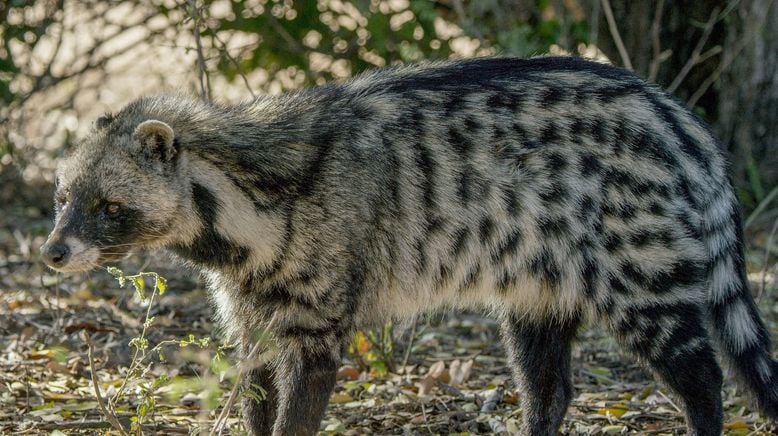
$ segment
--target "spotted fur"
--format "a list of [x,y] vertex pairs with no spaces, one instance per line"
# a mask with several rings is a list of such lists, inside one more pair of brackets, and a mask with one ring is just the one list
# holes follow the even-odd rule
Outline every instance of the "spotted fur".
[[[266,401],[246,400],[244,412],[254,434],[313,434],[319,427],[345,344],[357,328],[440,308],[481,309],[500,319],[505,346],[520,389],[526,435],[555,434],[571,399],[570,343],[580,322],[587,320],[612,332],[624,347],[651,367],[682,402],[691,434],[719,434],[722,428],[721,375],[706,327],[710,324],[724,356],[754,396],[763,415],[778,418],[778,366],[769,354],[769,338],[747,286],[738,206],[717,140],[700,120],[669,96],[621,69],[572,58],[480,59],[376,70],[345,82],[229,106],[170,96],[140,98],[112,117],[104,118],[59,172],[60,190],[65,197],[51,241],[76,237],[85,247],[165,247],[204,273],[223,328],[249,348],[251,333],[274,318],[280,353],[271,364],[253,370],[247,383],[260,383],[269,393]],[[99,209],[108,200],[122,203],[121,217],[106,217]],[[139,133],[139,125],[150,119],[157,130]]]

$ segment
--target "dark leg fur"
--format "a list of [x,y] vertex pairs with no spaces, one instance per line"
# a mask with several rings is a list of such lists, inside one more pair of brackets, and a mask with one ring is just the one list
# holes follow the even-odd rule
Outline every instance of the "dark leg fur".
[[723,415],[720,394],[722,382],[722,374],[714,356],[713,350],[706,344],[704,348],[690,353],[682,352],[672,357],[649,361],[652,368],[668,386],[683,402],[690,435],[721,435]]
[[721,435],[723,416],[721,398],[722,373],[712,349],[698,308],[693,305],[660,306],[627,309],[628,316],[615,326],[616,333],[622,343],[631,351],[647,362],[660,378],[682,402],[690,435]]
[[280,436],[304,436],[316,434],[323,416],[336,380],[336,373],[340,361],[332,353],[339,351],[339,347],[319,346],[315,350],[307,349],[296,344],[286,346],[278,344],[282,354],[275,369],[276,373],[276,384],[279,388],[277,418],[274,428],[273,435]]
[[519,388],[523,410],[524,428],[523,433],[527,435],[555,435],[569,405],[573,390],[571,381],[570,358],[570,342],[574,335],[578,324],[577,320],[564,322],[547,321],[540,323],[531,323],[510,317],[503,321],[502,333],[509,361],[514,371],[516,383]]
[[259,401],[249,396],[244,396],[242,402],[243,410],[243,414],[248,431],[253,435],[258,436],[270,435],[274,424],[278,399],[278,393],[273,382],[273,372],[268,365],[263,365],[262,367],[253,369],[246,374],[244,389],[249,389],[256,390],[259,385],[266,393],[264,400]]

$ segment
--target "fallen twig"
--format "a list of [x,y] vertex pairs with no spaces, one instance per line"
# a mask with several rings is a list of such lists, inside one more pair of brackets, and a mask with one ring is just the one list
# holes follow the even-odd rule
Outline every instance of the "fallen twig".
[[661,389],[657,389],[656,392],[661,396],[679,413],[683,413],[683,411],[676,405],[674,401],[665,394]]
[[[111,428],[112,424],[108,421],[83,421],[79,422],[65,421],[60,421],[36,425],[36,430],[57,430],[68,429],[77,430],[96,429]],[[157,432],[163,434],[189,434],[189,430],[185,428],[152,424],[142,424],[141,427],[144,431]],[[120,418],[120,421],[124,421],[128,426],[130,423],[130,418]]]
[[72,429],[94,429],[109,428],[114,425],[108,421],[86,421],[80,422],[62,421],[60,422],[54,422],[37,425],[36,428],[40,430]]
[[405,374],[405,369],[407,365],[413,344],[416,335],[417,319],[417,315],[414,315],[412,321],[412,325],[409,340],[404,355],[401,368],[402,373]]
[[124,428],[115,415],[107,408],[100,391],[97,378],[93,357],[94,344],[91,339],[90,335],[84,330],[84,337],[88,347],[88,361],[90,369],[91,377],[98,404],[103,414],[115,429],[119,431],[122,436],[128,436]]

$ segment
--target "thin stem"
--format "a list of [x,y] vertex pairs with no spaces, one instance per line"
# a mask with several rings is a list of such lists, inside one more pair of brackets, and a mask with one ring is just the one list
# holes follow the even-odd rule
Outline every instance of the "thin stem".
[[90,335],[84,330],[84,337],[88,347],[88,359],[92,381],[98,404],[103,414],[106,418],[117,431],[119,431],[122,436],[127,436],[127,432],[121,424],[118,419],[109,409],[106,405],[100,391],[95,368],[93,357],[94,344],[91,339]]
[[[116,403],[123,393],[127,385],[128,381],[132,378],[132,374],[138,369],[142,363],[145,356],[145,351],[141,344],[136,344],[132,360],[126,376],[122,381],[122,383],[116,393],[111,399],[112,404]],[[153,277],[155,279],[155,283],[150,297],[149,297],[145,320],[142,326],[141,334],[137,339],[142,342],[145,338],[147,329],[149,324],[150,314],[155,295],[158,293],[157,279],[160,278],[158,274],[153,272],[149,272],[128,276],[122,276],[125,280],[147,276]]]
[[205,102],[210,102],[212,101],[209,76],[208,75],[205,64],[201,39],[200,28],[201,19],[200,14],[200,9],[197,5],[197,0],[190,0],[192,17],[194,26],[194,36],[196,45],[196,49],[198,61],[198,69],[200,88],[201,86],[202,97]]
[[759,293],[757,297],[757,301],[761,300],[766,288],[766,280],[770,250],[772,243],[778,229],[778,217],[774,222],[771,230],[765,245],[763,260],[763,266],[761,274],[761,280]]
[[246,76],[241,67],[240,63],[232,56],[230,54],[226,43],[221,40],[214,31],[213,38],[221,44],[223,53],[227,58],[234,65],[239,76],[242,78],[246,88],[252,96],[254,98],[256,98],[256,95],[252,89]]
[[627,51],[622,40],[610,5],[609,0],[601,0],[602,5],[610,31],[618,50],[625,68],[629,70],[634,70]]
[[[688,106],[693,107],[715,81],[718,80],[722,73],[727,70],[749,42],[758,35],[760,35],[766,24],[767,18],[770,12],[770,8],[777,2],[771,1],[770,2],[759,18],[750,16],[744,18],[744,22],[757,22],[757,24],[748,28],[749,32],[740,39],[734,48],[725,52],[719,65],[702,83],[687,102]],[[731,11],[734,7],[729,7],[722,16],[723,17]]]
[[[254,366],[252,362],[265,351],[263,341],[257,341],[252,348],[244,360],[240,363],[238,375],[229,395],[228,399],[218,417],[209,436],[214,436],[221,434],[222,428],[225,424],[231,410],[237,398],[238,390],[241,385],[246,373],[249,369],[253,369]],[[266,326],[264,330],[270,333],[277,319],[277,313],[274,314]]]
[[690,57],[684,65],[681,70],[671,84],[668,86],[667,91],[671,93],[675,91],[680,85],[693,67],[702,61],[701,56],[700,57],[703,48],[709,37],[714,26],[718,19],[719,12],[719,8],[714,8],[700,38],[697,43]]
[[664,5],[664,0],[659,0],[657,3],[652,24],[652,42],[653,58],[649,70],[648,81],[655,82],[658,76],[660,65],[663,61],[661,49],[661,40],[660,36],[661,26],[661,21]]
[[404,355],[401,368],[404,374],[409,359],[414,340],[416,335],[417,321],[417,315],[413,315],[412,324],[409,341],[406,349]]
[[778,195],[778,187],[774,187],[771,191],[759,204],[750,215],[749,215],[744,224],[744,228],[748,228],[753,222],[772,202]]

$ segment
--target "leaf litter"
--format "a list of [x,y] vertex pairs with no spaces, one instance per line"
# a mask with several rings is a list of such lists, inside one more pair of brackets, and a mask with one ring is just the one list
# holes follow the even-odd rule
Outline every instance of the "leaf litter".
[[[168,282],[132,281],[130,288],[120,289],[113,277],[104,271],[72,277],[53,274],[35,260],[18,255],[8,223],[0,223],[0,331],[0,434],[118,434],[100,411],[95,396],[83,333],[88,333],[95,344],[95,371],[101,393],[108,398],[114,396],[127,378],[133,352],[131,341],[143,329],[147,307],[142,301],[156,283],[167,290],[149,311],[154,320],[146,335],[150,344],[166,344],[113,407],[117,418],[129,429],[140,408],[148,413],[138,431],[144,434],[195,434],[213,425],[233,381],[220,369],[235,363],[214,329],[208,297],[191,273],[171,266],[159,271]],[[424,435],[517,434],[521,423],[520,392],[516,392],[502,348],[496,322],[473,313],[438,313],[417,321],[411,341],[410,328],[366,333],[356,343],[341,369],[320,434],[330,435],[393,434]],[[686,434],[683,419],[671,395],[632,357],[622,354],[615,342],[599,329],[582,328],[573,349],[574,398],[559,432],[568,435],[653,434]],[[726,418],[725,435],[771,434],[772,428],[761,418],[746,395],[727,376],[723,392]],[[768,292],[759,300],[763,315],[775,338],[778,307],[776,292]],[[170,265],[164,256],[153,255],[124,262],[123,271],[143,271],[143,264]],[[237,407],[227,422],[230,435],[244,432]],[[41,239],[46,226],[33,220],[26,231]],[[406,362],[402,358],[409,343],[411,348]],[[167,380],[154,389],[155,380]]]

